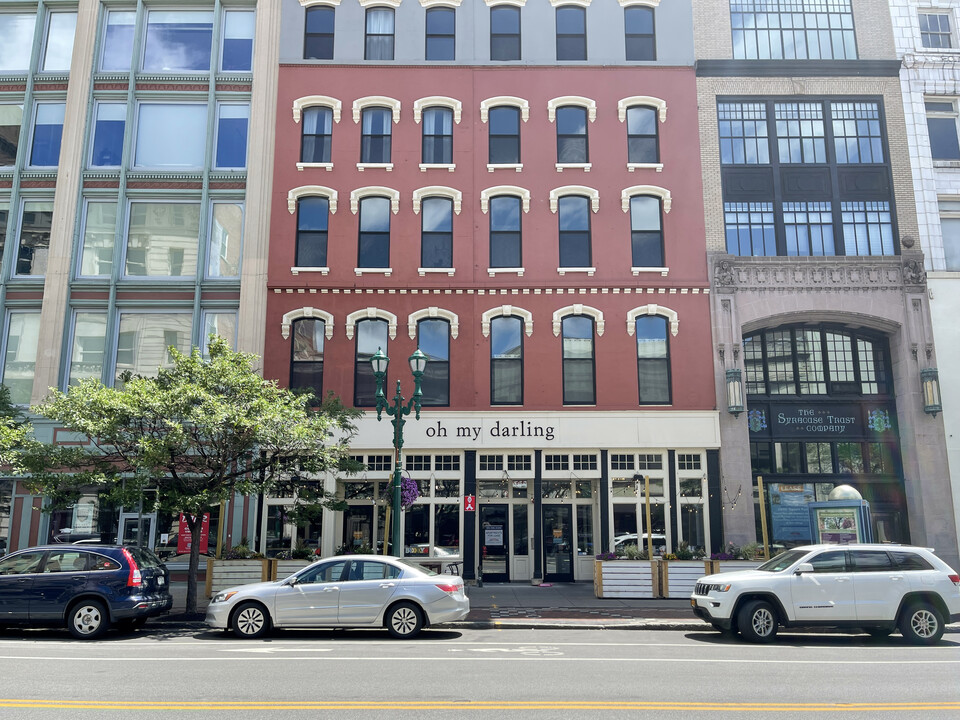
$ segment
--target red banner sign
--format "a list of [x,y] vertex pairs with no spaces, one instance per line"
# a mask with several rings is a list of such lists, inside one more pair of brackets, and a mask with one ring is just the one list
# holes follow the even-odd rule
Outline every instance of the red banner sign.
[[476,508],[475,496],[471,495],[465,495],[464,498],[464,512],[474,512]]
[[[181,512],[179,519],[179,524],[177,542],[177,554],[189,554],[191,549],[192,539],[187,521],[187,516]],[[202,521],[199,540],[200,554],[208,553],[209,537],[209,529],[210,513],[205,513]]]

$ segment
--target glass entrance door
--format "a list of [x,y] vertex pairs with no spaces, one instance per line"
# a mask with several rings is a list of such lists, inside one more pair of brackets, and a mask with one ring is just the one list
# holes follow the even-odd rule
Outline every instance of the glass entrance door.
[[505,504],[483,504],[479,506],[480,514],[480,536],[479,541],[482,578],[485,582],[510,582],[509,563],[508,514],[509,506]]
[[118,544],[136,545],[140,544],[152,550],[155,544],[155,538],[153,530],[156,514],[142,514],[142,540],[138,543],[138,530],[141,526],[137,513],[120,513],[120,536],[118,540]]
[[372,552],[373,544],[372,531],[374,506],[351,506],[344,512],[343,539],[343,546],[346,552],[352,553],[361,552],[365,553]]
[[572,507],[568,505],[545,505],[543,507],[544,581],[567,582],[573,582],[573,552]]

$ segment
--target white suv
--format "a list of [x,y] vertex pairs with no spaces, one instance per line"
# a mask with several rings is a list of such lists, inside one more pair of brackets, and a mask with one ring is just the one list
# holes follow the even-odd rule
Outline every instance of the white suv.
[[769,642],[775,638],[779,625],[808,627],[825,626],[863,630],[875,636],[886,636],[898,628],[908,641],[918,644],[934,644],[942,637],[945,623],[960,621],[960,576],[928,549],[901,545],[858,544],[854,545],[811,545],[788,550],[753,570],[715,574],[700,578],[691,597],[692,612],[718,630],[740,632],[744,638],[756,642]]

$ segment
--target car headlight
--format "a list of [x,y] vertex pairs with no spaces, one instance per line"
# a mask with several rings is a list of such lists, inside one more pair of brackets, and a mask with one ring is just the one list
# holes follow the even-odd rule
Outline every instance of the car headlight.
[[232,591],[230,592],[222,592],[218,594],[211,600],[211,604],[216,603],[222,603],[227,601],[235,595],[237,594],[237,591]]
[[727,592],[731,589],[732,585],[728,583],[729,584],[712,584],[708,586],[708,590],[712,592]]

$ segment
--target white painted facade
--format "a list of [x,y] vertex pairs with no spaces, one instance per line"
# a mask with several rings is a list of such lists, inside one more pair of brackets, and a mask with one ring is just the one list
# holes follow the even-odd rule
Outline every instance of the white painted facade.
[[[960,356],[960,325],[956,322],[960,312],[960,264],[951,260],[949,241],[946,250],[941,224],[941,202],[960,202],[960,159],[933,160],[925,101],[960,101],[960,2],[939,0],[928,2],[912,0],[889,0],[897,55],[904,61],[900,76],[904,103],[904,113],[917,207],[919,234],[918,243],[925,256],[932,323],[937,353],[941,361],[940,374],[944,425],[952,486],[955,518],[960,525],[960,378],[955,371],[954,359]],[[926,13],[947,16],[949,20],[950,48],[927,48],[922,41],[920,16]]]

